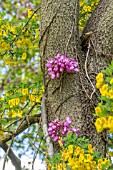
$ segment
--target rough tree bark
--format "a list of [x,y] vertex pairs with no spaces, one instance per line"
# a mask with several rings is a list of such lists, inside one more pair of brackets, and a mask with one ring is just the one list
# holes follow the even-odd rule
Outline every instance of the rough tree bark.
[[[112,58],[113,48],[112,41],[113,43],[113,22],[112,23],[109,21],[113,21],[113,1],[111,0],[100,0],[98,6],[93,13],[91,17],[87,23],[83,33],[91,31],[93,32],[93,36],[91,40],[91,46],[88,54],[88,49],[83,52],[80,43],[78,22],[79,10],[79,0],[48,0],[41,0],[41,36],[40,43],[41,65],[43,74],[45,89],[46,99],[46,108],[49,122],[57,118],[64,121],[66,116],[69,115],[73,121],[73,126],[81,128],[81,135],[88,137],[90,141],[102,155],[105,155],[106,149],[106,132],[99,134],[97,134],[94,124],[95,119],[93,115],[94,109],[98,102],[98,95],[99,94],[95,93],[93,95],[94,89],[92,82],[95,87],[95,78],[96,74],[110,62]],[[51,80],[50,79],[47,73],[47,69],[45,66],[46,62],[49,58],[53,58],[57,53],[65,54],[69,57],[73,57],[79,62],[79,66],[80,72],[75,74],[67,74],[63,79]]]

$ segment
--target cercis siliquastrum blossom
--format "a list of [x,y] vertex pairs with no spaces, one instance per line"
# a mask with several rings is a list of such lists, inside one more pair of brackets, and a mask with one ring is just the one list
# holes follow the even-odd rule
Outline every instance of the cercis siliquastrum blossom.
[[71,128],[70,129],[71,120],[69,116],[66,118],[66,121],[64,123],[59,121],[60,120],[56,119],[53,121],[49,123],[48,132],[50,137],[53,138],[53,139],[55,142],[59,140],[59,137],[63,136],[61,135],[65,136],[66,135],[67,136],[69,132],[72,132],[74,135],[74,133],[78,136],[79,129]]
[[67,57],[66,55],[62,55],[58,54],[53,58],[55,59],[50,59],[48,60],[46,65],[48,69],[48,72],[51,78],[52,79],[59,78],[61,74],[61,73],[66,72],[70,72],[74,71],[72,72],[77,72],[79,71],[78,66],[78,62],[76,62],[74,58],[67,58]]

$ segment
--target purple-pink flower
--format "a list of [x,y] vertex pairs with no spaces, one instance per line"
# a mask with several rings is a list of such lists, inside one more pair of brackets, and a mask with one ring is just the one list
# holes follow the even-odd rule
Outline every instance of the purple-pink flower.
[[79,71],[78,66],[78,62],[76,62],[74,58],[69,58],[65,55],[56,54],[58,55],[53,58],[55,59],[50,59],[48,60],[46,65],[48,69],[48,72],[51,78],[52,79],[59,78],[61,74],[61,73],[66,72],[70,72],[72,71],[77,72]]
[[71,120],[69,116],[68,117],[67,115],[66,120],[64,123],[59,121],[60,120],[56,119],[53,121],[49,123],[48,132],[50,137],[53,138],[54,142],[58,141],[59,137],[63,136],[61,135],[66,135],[67,136],[69,132],[72,132],[74,135],[74,133],[78,136],[79,129],[74,128],[70,128],[71,122]]

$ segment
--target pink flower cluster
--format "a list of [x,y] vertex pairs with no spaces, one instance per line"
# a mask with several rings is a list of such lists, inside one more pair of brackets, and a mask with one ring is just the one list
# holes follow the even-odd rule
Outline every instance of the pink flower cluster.
[[80,70],[76,67],[78,67],[78,62],[76,62],[74,58],[67,58],[67,57],[66,55],[62,55],[58,54],[53,58],[55,59],[50,59],[48,60],[46,65],[48,69],[48,72],[51,78],[52,79],[59,78],[61,73],[66,72],[70,72],[72,71],[77,72]]
[[59,137],[63,136],[61,135],[66,135],[67,136],[69,132],[75,133],[78,137],[78,135],[79,129],[71,128],[70,129],[71,119],[70,120],[69,116],[65,119],[67,120],[63,123],[59,121],[58,120],[58,119],[55,120],[50,123],[49,124],[48,132],[50,137],[53,138],[54,142],[58,141]]

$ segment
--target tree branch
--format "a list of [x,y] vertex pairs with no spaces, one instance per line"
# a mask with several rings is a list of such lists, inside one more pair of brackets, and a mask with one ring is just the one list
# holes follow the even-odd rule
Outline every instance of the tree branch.
[[[8,156],[10,159],[12,163],[15,167],[15,170],[21,170],[21,162],[19,158],[15,155],[11,148],[9,150]],[[0,145],[1,147],[4,151],[5,152],[7,152],[8,148],[8,145],[5,143],[3,143]]]
[[[14,135],[14,137],[18,135],[26,129],[28,128],[28,123],[26,119],[22,122],[22,123],[20,127],[17,129],[16,133],[12,134],[8,134],[4,137],[3,138],[0,142],[0,146],[4,143],[5,143],[11,140],[12,139],[12,135]],[[40,114],[35,114],[37,115],[29,116],[29,123],[30,125],[36,123],[38,123],[40,120]]]
[[44,138],[45,137],[48,150],[48,154],[50,158],[52,158],[54,153],[53,152],[53,145],[48,134],[47,118],[46,107],[46,98],[43,94],[41,106],[41,112],[42,122],[42,126],[44,134]]

